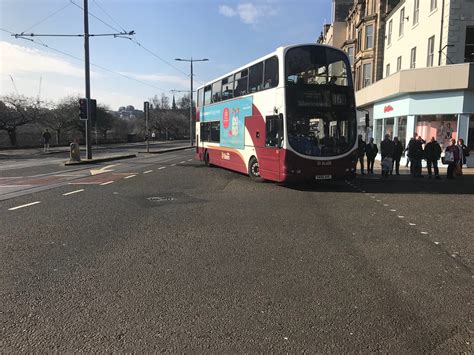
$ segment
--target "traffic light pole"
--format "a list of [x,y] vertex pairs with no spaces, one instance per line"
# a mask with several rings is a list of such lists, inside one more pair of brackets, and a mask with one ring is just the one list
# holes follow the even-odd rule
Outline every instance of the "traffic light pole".
[[91,114],[90,97],[91,99],[90,90],[90,72],[89,49],[89,37],[88,14],[88,0],[84,0],[84,39],[85,61],[85,93],[87,101],[87,110],[88,116],[85,122],[85,126],[86,150],[86,159],[92,159],[91,134],[91,125],[92,123],[91,118]]

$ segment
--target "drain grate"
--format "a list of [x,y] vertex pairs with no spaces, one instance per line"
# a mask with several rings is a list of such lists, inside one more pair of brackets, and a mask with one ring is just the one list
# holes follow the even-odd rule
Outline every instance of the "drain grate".
[[170,196],[166,197],[150,197],[146,199],[150,201],[153,202],[166,202],[173,201],[177,200],[173,197]]

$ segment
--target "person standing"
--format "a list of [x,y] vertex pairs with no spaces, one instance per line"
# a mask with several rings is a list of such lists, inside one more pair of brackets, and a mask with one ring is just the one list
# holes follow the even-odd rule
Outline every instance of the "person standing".
[[454,174],[456,167],[456,166],[460,161],[461,156],[460,153],[459,149],[456,145],[456,143],[455,139],[450,139],[450,144],[445,150],[444,164],[448,164],[447,173],[447,178],[450,179],[454,179]]
[[381,154],[382,172],[382,176],[387,177],[393,164],[394,145],[390,138],[390,134],[386,134],[384,139],[381,143]]
[[361,174],[364,175],[365,175],[364,168],[364,157],[366,148],[366,144],[364,140],[362,139],[362,135],[358,135],[358,159],[360,164]]
[[430,142],[425,145],[425,149],[424,151],[427,162],[428,178],[432,178],[432,167],[433,167],[436,180],[437,179],[441,179],[439,175],[438,161],[441,155],[441,147],[434,137],[432,137]]
[[400,175],[399,171],[400,165],[401,156],[402,156],[404,149],[402,144],[399,140],[398,137],[394,137],[393,144],[394,145],[393,152],[393,161],[391,171],[390,170],[390,175],[394,174],[393,173],[393,165],[395,165],[395,169],[396,175]]
[[48,129],[46,129],[42,136],[43,138],[44,148],[44,152],[48,152],[50,144],[51,136],[51,135]]
[[367,160],[367,170],[369,174],[374,174],[373,170],[375,158],[376,157],[378,153],[378,149],[376,144],[374,143],[374,139],[370,138],[369,142],[366,146],[365,149]]
[[462,139],[458,139],[457,145],[460,152],[461,154],[462,152],[462,157],[460,160],[460,164],[459,168],[458,168],[462,176],[462,166],[466,164],[467,160],[466,157],[470,156],[468,147],[464,144],[464,140]]
[[412,177],[424,177],[421,173],[422,167],[421,163],[423,158],[423,144],[426,142],[422,138],[415,133],[412,141],[411,139],[410,141],[408,149],[408,155],[410,159],[410,165],[411,163],[410,170]]

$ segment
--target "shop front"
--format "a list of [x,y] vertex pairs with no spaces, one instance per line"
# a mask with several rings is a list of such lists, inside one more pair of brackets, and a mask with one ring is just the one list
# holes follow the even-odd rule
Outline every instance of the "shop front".
[[[434,137],[443,149],[449,144],[450,139],[462,138],[469,147],[474,151],[474,95],[472,91],[464,90],[460,91],[442,91],[418,93],[413,93],[391,99],[387,99],[374,103],[373,137],[378,146],[387,133],[391,138],[398,137],[402,144],[406,147],[411,137],[416,133],[426,141]],[[468,160],[468,166],[474,166],[474,158],[472,153]],[[401,159],[405,161],[405,156]]]

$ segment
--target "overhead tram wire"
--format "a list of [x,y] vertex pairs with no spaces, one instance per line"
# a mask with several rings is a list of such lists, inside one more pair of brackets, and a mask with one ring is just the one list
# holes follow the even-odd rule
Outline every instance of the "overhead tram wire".
[[105,10],[96,0],[93,0],[93,1],[96,5],[104,14],[108,16],[110,20],[111,20],[125,32],[127,32],[124,27],[119,24],[110,14],[106,11]]
[[22,32],[22,33],[26,32],[39,25],[47,20],[65,9],[71,5],[71,2],[68,3],[44,18],[38,22],[29,27],[23,31]]
[[[113,26],[109,24],[100,18],[89,11],[88,10],[88,14],[96,19],[111,29],[112,29],[117,32],[122,32]],[[82,10],[84,10],[85,9],[81,6],[77,4],[72,0],[70,0],[71,3],[77,7]],[[124,31],[127,32],[129,31]]]
[[[111,73],[128,79],[142,84],[153,88],[166,93],[167,90],[149,83],[140,80],[129,76],[125,74],[115,71],[91,62],[91,65],[102,70],[106,71]],[[31,38],[27,38],[19,36],[16,38],[27,40],[41,46],[79,61],[84,62],[84,59],[75,56],[71,54],[55,48],[48,45],[41,41],[41,43]],[[0,29],[3,31],[11,34],[15,34],[14,33],[5,29],[1,28]]]

